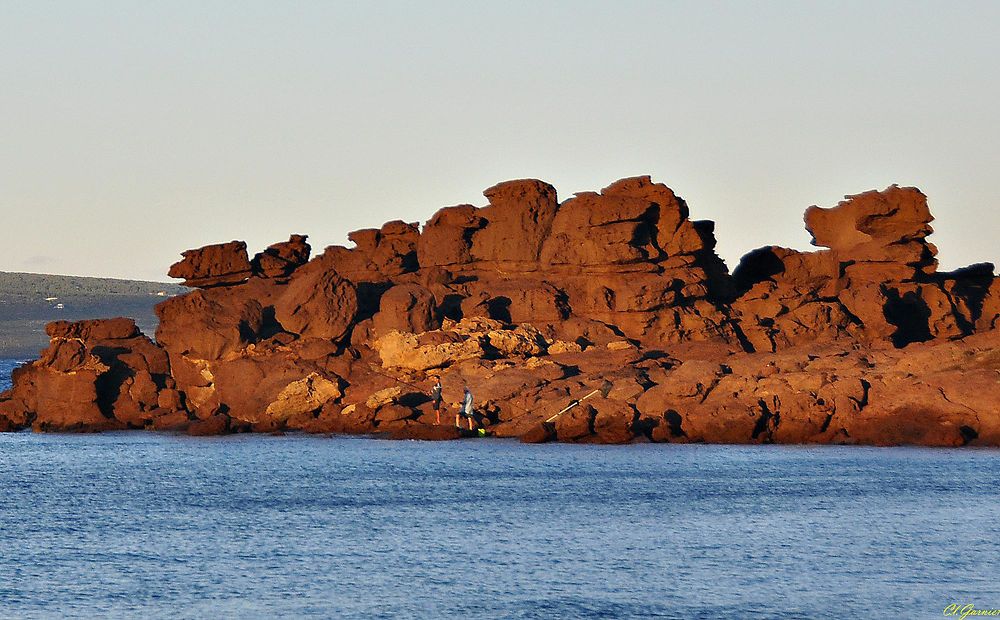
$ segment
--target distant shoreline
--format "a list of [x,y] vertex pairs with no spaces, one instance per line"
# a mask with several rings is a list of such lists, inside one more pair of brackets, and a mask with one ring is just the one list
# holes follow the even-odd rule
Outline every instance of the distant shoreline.
[[44,328],[48,322],[59,320],[74,321],[107,316],[121,316],[134,319],[142,331],[151,336],[155,333],[158,321],[153,310],[155,305],[172,296],[187,292],[187,288],[176,284],[160,282],[0,271],[0,358],[13,359],[33,359],[50,343]]

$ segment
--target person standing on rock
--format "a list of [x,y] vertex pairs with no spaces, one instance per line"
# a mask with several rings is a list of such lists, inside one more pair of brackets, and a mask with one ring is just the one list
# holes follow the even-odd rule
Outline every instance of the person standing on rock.
[[[473,430],[474,408],[474,400],[472,394],[467,385],[465,386],[463,399],[460,411],[462,416],[467,417],[470,431]],[[460,427],[459,416],[456,414],[456,426]]]
[[440,425],[441,422],[440,417],[440,409],[442,402],[442,385],[439,377],[431,390],[431,397],[433,406],[436,416],[436,424]]

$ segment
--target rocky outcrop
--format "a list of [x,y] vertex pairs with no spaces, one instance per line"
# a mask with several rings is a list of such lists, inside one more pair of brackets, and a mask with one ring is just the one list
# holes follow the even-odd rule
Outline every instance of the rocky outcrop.
[[500,263],[531,263],[539,260],[543,243],[548,235],[559,208],[556,190],[549,184],[535,180],[503,182],[482,192],[489,201],[488,207],[478,210],[478,216],[482,218],[482,227],[475,232],[472,239],[471,255],[477,260]]
[[287,276],[298,267],[308,262],[311,250],[311,246],[306,242],[307,236],[303,235],[291,235],[288,241],[273,244],[260,253],[256,254],[251,263],[253,273],[266,278],[278,278]]
[[237,284],[245,281],[251,275],[251,265],[248,258],[246,244],[242,241],[233,241],[223,244],[211,245],[198,249],[185,251],[182,255],[183,259],[170,267],[168,275],[173,278],[183,278],[186,286],[207,288],[213,286]]
[[833,208],[810,207],[805,213],[806,228],[812,235],[814,245],[830,248],[845,267],[861,266],[853,271],[857,273],[897,275],[915,270],[934,270],[936,249],[924,239],[933,231],[929,224],[933,219],[928,208],[926,196],[915,188],[902,188],[894,185],[881,192],[871,191],[851,196]]
[[183,411],[183,395],[176,389],[166,352],[140,333],[131,319],[118,318],[70,323],[62,321],[50,323],[47,328],[50,344],[36,361],[24,365],[14,371],[14,389],[5,396],[0,396],[0,414],[19,427],[28,426],[40,431],[87,431],[151,427],[157,418]]
[[[1000,282],[989,263],[942,274],[938,270],[926,197],[914,188],[896,187],[854,195],[832,208],[810,207],[804,215],[816,252],[765,246],[746,255],[731,274],[715,253],[714,224],[691,219],[686,202],[664,185],[636,176],[559,202],[554,187],[539,180],[506,181],[484,191],[488,205],[441,208],[424,226],[398,221],[349,234],[354,247],[331,246],[314,259],[304,234],[270,246],[249,260],[245,244],[234,242],[187,251],[169,272],[197,290],[160,303],[155,343],[124,318],[49,325],[50,345],[37,360],[15,370],[13,388],[0,396],[0,430],[93,430],[139,428],[206,434],[292,430],[315,433],[376,433],[396,438],[453,439],[471,434],[453,424],[464,386],[476,395],[476,423],[497,437],[589,443],[672,442],[1000,445]],[[435,411],[429,389],[439,379],[443,386],[444,409]]]
[[806,227],[813,236],[813,243],[830,249],[808,253],[776,247],[762,248],[747,255],[733,273],[740,296],[731,304],[742,331],[754,351],[771,351],[819,340],[854,339],[869,347],[898,346],[940,338],[955,338],[973,334],[982,311],[985,290],[994,279],[992,265],[983,265],[949,274],[937,274],[936,248],[926,241],[932,219],[925,196],[915,188],[891,187],[881,192],[872,191],[850,197],[830,210],[812,206],[805,212]]
[[296,273],[282,292],[274,301],[273,310],[274,318],[284,331],[304,337],[333,341],[339,341],[347,334],[355,318],[358,308],[358,298],[354,285],[340,276],[335,270],[327,269],[321,262],[303,268]]
[[390,288],[380,297],[379,312],[373,316],[372,325],[376,332],[382,334],[395,330],[412,333],[423,333],[437,328],[441,322],[438,316],[437,302],[433,293],[428,289],[417,284],[402,284]]

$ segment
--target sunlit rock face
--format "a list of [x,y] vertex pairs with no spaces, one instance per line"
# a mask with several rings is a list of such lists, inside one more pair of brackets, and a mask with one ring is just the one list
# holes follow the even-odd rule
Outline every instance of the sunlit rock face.
[[[0,396],[0,430],[77,431],[144,429],[210,434],[241,432],[377,433],[399,438],[452,439],[486,432],[529,442],[670,442],[1000,445],[1000,285],[989,263],[938,273],[927,199],[918,189],[894,187],[850,196],[833,208],[807,208],[804,223],[818,249],[809,253],[770,245],[747,253],[732,272],[715,253],[714,223],[691,219],[688,204],[667,186],[641,175],[559,201],[554,187],[534,179],[502,182],[484,191],[487,204],[444,207],[421,225],[398,220],[349,234],[354,247],[330,246],[313,259],[306,236],[295,234],[251,256],[238,240],[188,251],[168,272],[195,290],[160,303],[155,343],[124,318],[49,324],[50,346],[35,360],[14,371],[13,388]],[[467,386],[474,396],[474,421],[455,418]],[[431,388],[441,380],[441,405],[431,399]]]

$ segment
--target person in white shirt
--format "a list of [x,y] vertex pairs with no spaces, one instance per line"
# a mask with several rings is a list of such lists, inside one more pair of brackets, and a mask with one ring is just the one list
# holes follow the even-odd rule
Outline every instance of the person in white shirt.
[[[465,386],[463,399],[460,411],[461,415],[468,418],[469,430],[473,430],[474,418],[474,401],[473,396],[468,386]],[[460,426],[460,420],[458,415],[456,415],[456,426]]]

